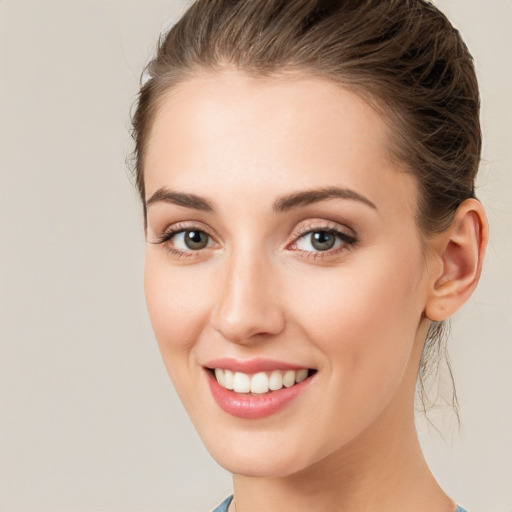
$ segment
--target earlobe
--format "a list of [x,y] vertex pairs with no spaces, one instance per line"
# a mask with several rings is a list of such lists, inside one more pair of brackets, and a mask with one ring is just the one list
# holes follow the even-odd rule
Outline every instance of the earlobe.
[[475,199],[467,199],[458,208],[452,223],[446,231],[439,235],[434,248],[436,263],[435,269],[431,276],[430,292],[425,311],[426,316],[433,321],[442,321],[455,313],[469,298],[478,284],[488,237],[488,225],[485,211],[480,202]]

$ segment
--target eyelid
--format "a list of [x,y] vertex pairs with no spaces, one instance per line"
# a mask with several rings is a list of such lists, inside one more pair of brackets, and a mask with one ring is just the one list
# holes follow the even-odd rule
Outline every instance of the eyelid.
[[[287,244],[286,248],[297,252],[305,254],[307,258],[325,258],[329,258],[354,247],[358,241],[358,237],[354,230],[347,226],[323,219],[309,220],[294,230],[291,236],[292,242]],[[296,247],[300,239],[304,236],[311,233],[324,231],[330,233],[338,237],[342,244],[335,248],[323,251],[307,251]]]
[[214,240],[216,240],[216,238],[208,227],[204,225],[200,222],[186,222],[180,222],[168,225],[163,230],[159,230],[159,233],[155,233],[154,236],[156,237],[157,241],[151,243],[157,243],[155,244],[163,243],[179,232],[197,230],[205,233]]
[[294,241],[298,238],[308,233],[318,231],[336,232],[356,240],[357,238],[355,231],[347,226],[329,220],[319,219],[305,221],[306,223],[299,224],[299,226],[293,230],[291,237]]
[[[358,242],[358,238],[354,230],[347,226],[336,222],[324,219],[313,219],[300,223],[294,229],[283,249],[305,254],[309,258],[328,258],[350,249]],[[183,222],[179,222],[169,225],[158,234],[155,233],[156,240],[149,243],[165,246],[168,252],[178,257],[199,257],[220,244],[210,228],[199,221],[187,221]],[[323,251],[319,250],[315,251],[311,251],[297,248],[297,244],[300,238],[310,233],[322,231],[332,233],[342,243],[337,247]],[[191,249],[187,250],[177,248],[171,242],[172,238],[181,232],[194,230],[204,232],[210,239],[213,245],[195,250]]]
[[[155,234],[157,240],[151,243],[164,246],[169,254],[176,258],[197,258],[204,257],[206,253],[219,246],[219,243],[209,228],[200,222],[196,221],[189,221],[185,222],[179,222],[168,226],[159,233],[161,234]],[[171,242],[172,238],[178,234],[187,231],[194,231],[192,230],[204,232],[209,237],[212,244],[201,249],[193,250],[194,249],[186,250],[175,247]]]

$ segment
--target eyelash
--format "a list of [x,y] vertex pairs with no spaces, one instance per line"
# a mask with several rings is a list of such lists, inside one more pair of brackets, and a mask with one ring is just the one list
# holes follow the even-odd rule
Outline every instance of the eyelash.
[[293,243],[287,247],[292,247],[296,246],[300,239],[317,232],[332,234],[341,243],[338,247],[324,251],[305,251],[298,249],[294,249],[303,253],[304,256],[309,259],[324,259],[335,256],[344,251],[349,250],[355,246],[358,241],[355,235],[349,233],[343,230],[338,225],[328,224],[320,225],[310,224],[303,226],[293,233]]
[[[344,251],[349,250],[355,246],[358,241],[355,235],[350,234],[342,230],[337,226],[329,224],[325,225],[317,225],[309,224],[294,232],[292,236],[294,241],[286,247],[294,249],[301,238],[316,232],[332,234],[341,243],[338,247],[324,251],[308,251],[297,249],[293,250],[303,253],[304,257],[311,259],[323,259],[334,256]],[[189,257],[194,257],[207,248],[196,250],[186,250],[177,249],[169,242],[177,235],[189,231],[195,231],[203,233],[213,241],[213,237],[206,229],[193,225],[182,225],[178,224],[170,227],[157,236],[155,244],[164,245],[169,253],[178,258]]]
[[203,233],[213,240],[213,238],[205,229],[198,226],[177,224],[170,227],[165,230],[159,235],[158,234],[156,244],[163,245],[169,253],[178,258],[189,257],[193,257],[197,255],[197,253],[202,252],[199,250],[195,251],[191,250],[186,251],[175,248],[170,242],[176,235],[189,231],[195,231]]

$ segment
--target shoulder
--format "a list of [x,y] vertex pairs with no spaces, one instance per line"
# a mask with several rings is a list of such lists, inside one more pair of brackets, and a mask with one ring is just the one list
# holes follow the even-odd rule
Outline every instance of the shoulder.
[[[227,498],[216,508],[211,512],[227,512],[227,510],[233,498],[233,494]],[[455,512],[466,512],[466,510],[459,506],[458,506]]]
[[[233,494],[227,498],[216,508],[211,512],[227,512],[227,510],[233,498]],[[458,506],[455,512],[467,512],[466,510],[459,506]]]
[[[216,508],[211,512],[226,512],[233,498],[233,494],[227,498]],[[461,509],[460,511],[458,510],[455,512],[466,512]]]

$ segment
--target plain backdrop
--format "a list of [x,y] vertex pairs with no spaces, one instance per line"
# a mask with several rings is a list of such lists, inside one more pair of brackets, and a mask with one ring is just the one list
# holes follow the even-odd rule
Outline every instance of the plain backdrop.
[[[145,311],[142,284],[144,242],[140,206],[124,160],[130,151],[129,110],[136,94],[140,72],[155,47],[158,34],[184,11],[185,2],[178,0],[2,0],[0,4],[0,512],[95,512],[168,511],[207,512],[231,491],[230,475],[216,465],[202,446],[168,380]],[[428,461],[448,494],[472,512],[512,512],[512,141],[512,0],[438,0],[438,4],[462,32],[474,56],[482,90],[484,154],[477,193],[488,210],[491,226],[491,240],[481,284],[473,298],[454,320],[450,347],[461,406],[462,429],[448,409],[432,411],[432,424],[419,416],[419,428]]]

